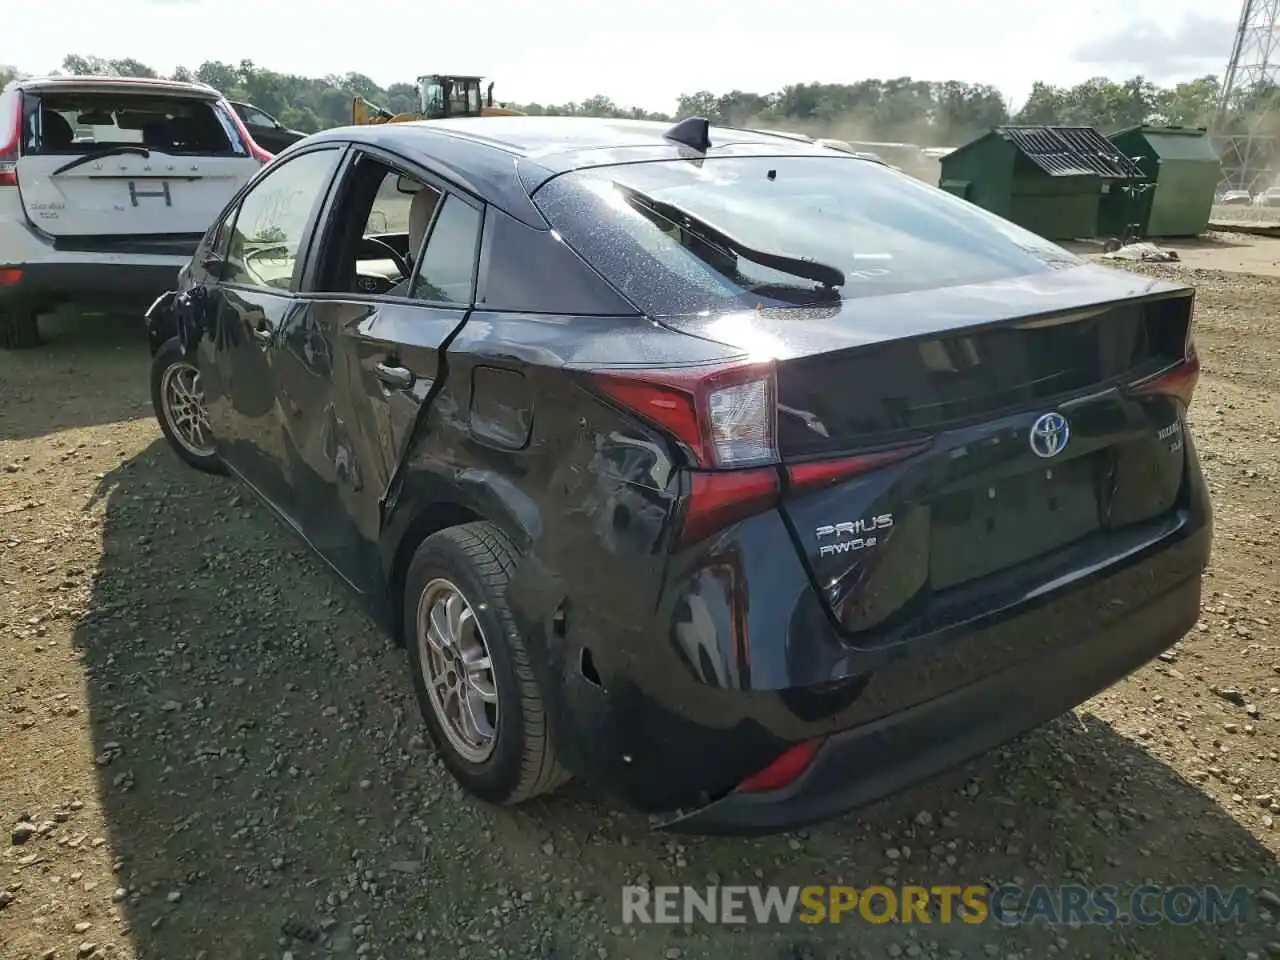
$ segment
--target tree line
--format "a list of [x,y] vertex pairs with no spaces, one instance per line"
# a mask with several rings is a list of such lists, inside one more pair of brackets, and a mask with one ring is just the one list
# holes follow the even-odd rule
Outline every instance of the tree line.
[[[520,103],[519,92],[495,90],[495,98],[529,114],[670,120],[678,116],[701,115],[721,124],[760,126],[844,139],[907,142],[937,146],[957,146],[1001,123],[1086,124],[1106,132],[1143,122],[1209,127],[1216,111],[1221,87],[1218,77],[1208,76],[1163,88],[1139,76],[1122,82],[1099,77],[1071,87],[1036,82],[1026,102],[1015,113],[996,87],[959,81],[931,82],[909,78],[867,79],[845,84],[797,83],[771,93],[697,91],[680,96],[673,115],[622,105],[602,94],[563,104]],[[359,95],[396,113],[416,110],[419,98],[415,83],[394,83],[384,89],[367,76],[353,72],[316,78],[274,72],[245,59],[237,64],[209,60],[195,68],[178,67],[170,78],[207,83],[233,99],[250,102],[278,118],[286,126],[308,132],[349,123],[352,95]],[[138,60],[68,55],[61,64],[64,73],[156,77],[161,74]],[[1278,113],[1280,90],[1256,89],[1244,93],[1233,107],[1234,122],[1243,128],[1249,116]],[[0,85],[15,74],[0,67]]]

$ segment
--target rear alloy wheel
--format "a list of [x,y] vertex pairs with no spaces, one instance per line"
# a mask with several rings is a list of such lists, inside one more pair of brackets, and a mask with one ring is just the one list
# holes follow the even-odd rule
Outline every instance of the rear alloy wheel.
[[37,313],[25,307],[0,307],[0,349],[29,349],[39,346],[41,342]]
[[189,465],[206,473],[219,474],[226,472],[217,455],[209,422],[198,368],[183,352],[177,338],[171,338],[157,352],[152,364],[151,379],[153,410],[166,439],[178,455]]
[[554,790],[569,778],[557,761],[541,690],[531,668],[530,655],[507,604],[506,585],[519,554],[501,530],[491,523],[478,522],[445,529],[426,539],[416,550],[407,575],[404,602],[404,622],[413,683],[426,725],[445,766],[468,792],[491,803],[514,804]]
[[456,585],[439,577],[427,585],[419,600],[416,627],[417,654],[431,707],[453,749],[467,761],[479,765],[489,758],[495,746],[498,717],[498,697],[492,662],[482,629],[471,606]]

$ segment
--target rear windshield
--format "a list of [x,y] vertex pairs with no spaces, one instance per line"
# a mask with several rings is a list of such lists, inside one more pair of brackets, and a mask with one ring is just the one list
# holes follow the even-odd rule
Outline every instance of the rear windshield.
[[56,91],[40,94],[39,128],[34,152],[38,154],[68,154],[87,153],[107,147],[125,145],[142,146],[173,155],[204,155],[247,156],[247,152],[227,114],[212,102],[200,99],[127,93]]
[[563,239],[648,314],[668,316],[764,306],[800,305],[1011,278],[1081,264],[1081,260],[1062,248],[960,199],[883,165],[851,156],[708,158],[700,162],[660,161],[580,170],[554,178],[536,192],[534,200]]

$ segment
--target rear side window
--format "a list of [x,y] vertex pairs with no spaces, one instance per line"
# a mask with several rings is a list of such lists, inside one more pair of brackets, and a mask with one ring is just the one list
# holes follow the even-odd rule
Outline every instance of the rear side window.
[[560,236],[644,311],[659,316],[771,306],[810,305],[836,300],[1006,279],[1082,263],[1067,251],[973,205],[880,164],[849,156],[795,156],[791,157],[709,158],[699,163],[672,160],[581,170],[553,178],[533,198]]
[[431,229],[411,291],[411,297],[431,302],[461,304],[471,304],[481,225],[480,211],[453,195],[448,195]]
[[226,156],[247,156],[247,152],[228,117],[210,100],[143,93],[99,91],[47,91],[41,93],[34,153],[40,154],[81,154],[116,146],[139,146],[173,155]]

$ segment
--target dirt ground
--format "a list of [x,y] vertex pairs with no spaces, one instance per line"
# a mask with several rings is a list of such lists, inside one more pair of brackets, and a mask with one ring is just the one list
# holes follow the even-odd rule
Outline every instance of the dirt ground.
[[1215,232],[1202,239],[1164,242],[1159,242],[1159,246],[1169,248],[1178,252],[1181,262],[1191,269],[1217,270],[1268,276],[1280,276],[1280,238],[1260,237],[1237,233]]
[[[259,506],[232,485],[185,469],[164,444],[149,411],[146,347],[139,322],[80,316],[61,322],[47,348],[0,358],[0,815],[13,843],[0,834],[0,959],[309,960],[313,958],[631,958],[635,960],[833,960],[837,958],[1234,958],[1280,956],[1280,879],[1276,872],[1280,777],[1280,280],[1182,265],[1140,267],[1143,272],[1188,278],[1199,287],[1198,336],[1205,369],[1191,418],[1216,507],[1216,540],[1200,623],[1175,649],[1069,715],[970,765],[854,815],[797,834],[759,839],[670,838],[578,789],[516,811],[494,810],[459,795],[424,742],[402,654],[381,637],[328,575]],[[625,883],[1036,883],[1246,885],[1252,892],[1243,924],[1037,927],[845,923],[813,928],[622,926],[619,889]]]

